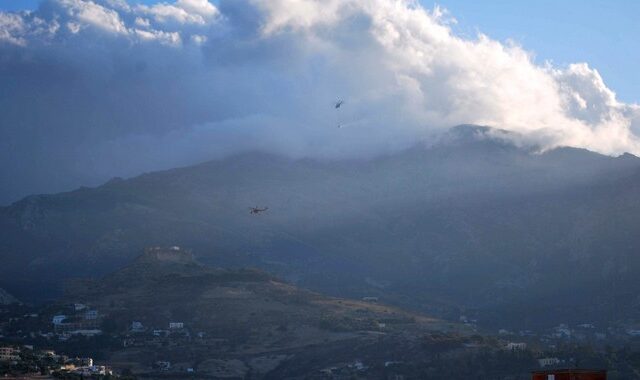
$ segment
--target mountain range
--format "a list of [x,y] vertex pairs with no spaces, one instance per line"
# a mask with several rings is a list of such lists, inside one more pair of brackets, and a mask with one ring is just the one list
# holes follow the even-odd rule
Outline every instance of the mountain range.
[[[134,178],[112,180],[97,188],[82,188],[66,193],[30,196],[0,210],[0,285],[24,301],[54,297],[68,278],[101,276],[125,265],[147,246],[187,246],[201,262],[223,268],[257,267],[309,289],[343,297],[375,296],[386,302],[450,319],[462,314],[476,314],[481,322],[497,325],[539,326],[561,322],[606,321],[640,318],[640,282],[635,275],[640,269],[640,159],[629,154],[613,158],[581,149],[561,148],[546,151],[512,142],[517,140],[491,128],[459,125],[436,142],[377,157],[345,160],[296,159],[265,153],[247,153],[183,168],[144,174]],[[249,212],[249,207],[269,207],[257,216]]]

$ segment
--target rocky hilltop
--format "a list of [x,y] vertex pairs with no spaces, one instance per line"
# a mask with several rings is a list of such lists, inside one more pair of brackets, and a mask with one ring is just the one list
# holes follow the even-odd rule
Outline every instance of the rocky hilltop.
[[[250,375],[260,378],[268,373],[317,373],[325,365],[353,361],[371,354],[384,356],[376,359],[382,368],[385,354],[393,358],[392,351],[411,346],[418,347],[423,336],[444,331],[466,333],[466,329],[432,318],[379,303],[328,297],[293,286],[263,271],[250,269],[224,270],[199,264],[190,252],[177,248],[149,248],[130,264],[102,278],[71,289],[62,304],[71,302],[86,304],[98,311],[108,335],[125,336],[126,347],[109,353],[109,362],[117,368],[130,368],[139,373],[153,372],[151,365],[157,359],[192,367],[212,378],[242,378]],[[395,349],[379,350],[383,341],[394,342]],[[315,363],[297,363],[302,357]],[[353,347],[360,347],[360,351],[353,353]]]
[[329,297],[293,286],[261,270],[253,269],[226,270],[203,265],[196,261],[191,253],[177,247],[166,248],[155,247],[148,249],[130,264],[113,273],[93,281],[86,281],[83,287],[71,287],[66,297],[82,303],[90,303],[123,324],[137,320],[149,325],[164,326],[170,321],[180,320],[199,330],[223,333],[232,327],[247,324],[271,329],[287,323],[292,328],[313,327],[317,328],[325,323],[330,325],[333,320],[338,327],[351,331],[362,329],[377,329],[376,320],[394,320],[417,327],[438,329],[445,324],[438,320],[411,313],[389,306],[370,302],[349,300]]

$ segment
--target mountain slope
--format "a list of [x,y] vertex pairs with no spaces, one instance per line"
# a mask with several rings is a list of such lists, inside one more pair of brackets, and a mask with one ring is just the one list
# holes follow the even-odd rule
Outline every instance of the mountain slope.
[[[633,273],[640,269],[640,160],[633,156],[609,157],[578,149],[559,149],[543,153],[513,145],[485,127],[461,126],[435,145],[364,160],[332,161],[296,160],[265,154],[247,154],[190,167],[147,174],[127,180],[113,180],[100,187],[52,195],[31,196],[0,211],[3,286],[19,296],[39,284],[23,282],[26,277],[58,285],[61,278],[100,275],[128,261],[147,245],[178,245],[192,248],[201,261],[225,267],[258,266],[305,286],[343,296],[377,295],[405,306],[455,316],[459,309],[482,308],[497,321],[504,317],[517,321],[532,317],[531,308],[548,311],[542,317],[564,318],[579,309],[581,318],[616,318],[637,312],[634,293],[640,286]],[[249,215],[249,206],[269,206],[269,211],[259,215]]]

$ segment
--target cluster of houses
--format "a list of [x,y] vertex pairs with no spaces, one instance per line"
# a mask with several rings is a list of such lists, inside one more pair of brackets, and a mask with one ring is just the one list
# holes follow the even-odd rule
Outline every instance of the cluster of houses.
[[[640,338],[640,328],[620,326],[616,327],[608,327],[605,329],[599,329],[592,323],[582,323],[571,326],[565,323],[557,325],[542,333],[536,333],[529,330],[514,332],[504,329],[498,330],[498,335],[503,339],[504,345],[504,349],[510,351],[521,351],[527,349],[528,342],[534,347],[546,349],[543,356],[537,359],[540,368],[554,368],[566,366],[574,359],[564,359],[550,355],[562,344],[567,342],[580,343],[599,344],[604,347],[604,345],[614,342],[623,343],[628,343],[630,339],[636,339]],[[527,342],[506,340],[516,337]]]
[[[19,364],[23,364],[22,369],[37,373],[47,373],[51,375],[63,375],[67,373],[88,377],[99,376],[112,376],[113,372],[109,367],[102,365],[95,365],[92,358],[70,358],[65,355],[58,355],[52,350],[35,350],[33,346],[29,345],[17,346],[7,346],[0,347],[0,363],[9,364],[15,367],[11,370],[16,372],[15,366]],[[9,375],[9,373],[4,373],[3,375]]]
[[132,321],[130,325],[128,333],[124,336],[123,343],[123,347],[166,346],[176,346],[204,339],[206,335],[204,332],[198,332],[193,335],[191,331],[185,327],[184,322],[172,321],[167,324],[165,328],[148,328],[140,321]]
[[192,342],[201,343],[213,347],[219,347],[228,342],[228,339],[209,336],[203,331],[198,331],[193,333],[187,328],[183,322],[169,322],[166,328],[146,328],[141,321],[133,321],[130,326],[129,333],[125,336],[124,343],[125,347],[129,346],[178,345],[185,342]]
[[60,314],[52,316],[52,321],[54,333],[59,336],[61,340],[67,339],[73,335],[94,336],[103,333],[100,328],[101,322],[101,316],[98,311],[84,304],[77,303],[67,307],[67,314]]
[[[27,319],[32,319],[33,330],[21,331],[19,335],[12,334],[6,337],[14,340],[33,339],[39,336],[64,342],[75,336],[92,337],[103,333],[101,328],[106,316],[89,305],[81,303],[75,303],[62,306],[53,314],[17,315],[11,319],[24,326]],[[67,374],[86,378],[93,377],[109,376],[112,372],[108,367],[94,364],[91,358],[69,358],[65,356],[57,355],[52,351],[38,351],[37,356],[33,352],[33,346],[25,351],[21,346],[0,347],[0,363],[6,363],[8,368],[27,367],[33,369],[38,368],[42,369],[46,367],[50,374],[55,372],[61,375]],[[132,321],[128,330],[124,337],[124,346],[152,346],[156,344],[160,346],[184,345],[196,341],[203,341],[208,338],[204,332],[198,332],[193,335],[185,326],[185,322],[177,321],[170,321],[162,328],[149,328],[141,321]],[[156,367],[161,371],[173,370],[169,361],[161,361]],[[207,344],[217,344],[208,340]],[[29,362],[28,367],[24,364]]]
[[573,326],[564,323],[556,326],[542,333],[538,333],[528,330],[523,330],[515,332],[504,329],[498,330],[498,335],[504,337],[518,336],[551,347],[560,342],[566,341],[600,343],[605,344],[614,341],[623,341],[640,337],[640,329],[619,327],[615,328],[611,327],[604,329],[599,329],[592,323],[584,323]]
[[85,377],[90,377],[96,375],[102,376],[113,375],[112,371],[109,367],[102,365],[95,365],[92,358],[75,358],[73,359],[69,359],[64,362],[56,372],[60,374],[69,373],[79,375]]
[[580,342],[590,341],[594,342],[609,343],[613,341],[627,341],[635,338],[640,337],[640,330],[638,329],[621,326],[617,327],[608,327],[605,329],[598,329],[593,323],[584,323],[577,325],[573,328],[566,324],[561,324],[553,328],[549,333],[542,335],[540,340],[543,342],[551,342],[555,340],[565,341],[568,340]]

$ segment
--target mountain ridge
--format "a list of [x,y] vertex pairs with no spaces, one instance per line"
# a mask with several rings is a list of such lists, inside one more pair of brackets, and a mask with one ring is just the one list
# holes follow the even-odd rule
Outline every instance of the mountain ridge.
[[[195,258],[222,268],[260,267],[295,283],[334,295],[358,297],[374,294],[420,310],[448,315],[464,308],[505,307],[523,297],[572,292],[579,288],[592,289],[601,309],[611,307],[605,291],[614,280],[633,290],[638,284],[628,275],[640,264],[633,253],[640,243],[636,226],[640,224],[640,205],[635,196],[640,189],[640,160],[631,156],[609,157],[578,149],[564,148],[541,153],[486,136],[488,130],[464,127],[460,139],[412,148],[397,154],[363,160],[329,162],[253,153],[106,183],[96,188],[28,198],[0,210],[0,222],[4,227],[2,240],[7,281],[0,286],[18,288],[19,279],[11,276],[11,269],[20,268],[53,284],[89,268],[96,276],[126,263],[145,247],[178,245],[192,248]],[[588,303],[563,296],[569,309]],[[269,206],[265,214],[250,215],[247,208]],[[560,279],[574,278],[565,286]],[[629,298],[623,295],[615,303]]]

